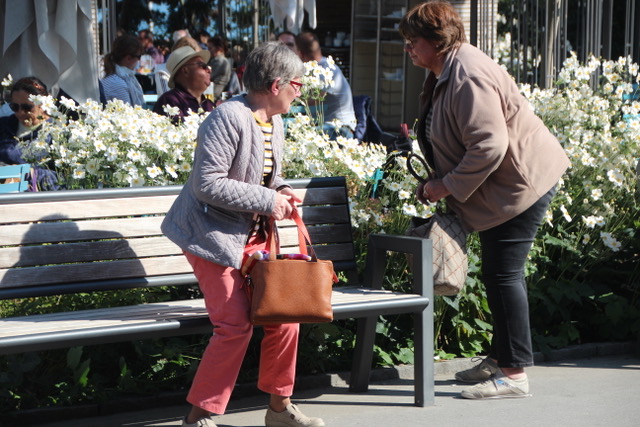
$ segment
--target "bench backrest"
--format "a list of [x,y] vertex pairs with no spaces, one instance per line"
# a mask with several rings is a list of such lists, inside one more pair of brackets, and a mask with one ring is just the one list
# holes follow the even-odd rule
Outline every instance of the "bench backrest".
[[[14,195],[0,195],[0,299],[167,285],[192,285],[196,283],[191,267],[178,247],[161,234],[160,224],[180,190],[181,186],[115,189],[85,190],[34,193]],[[319,258],[333,260],[337,271],[347,271],[354,275],[356,267],[345,182],[343,177],[288,180],[303,202],[300,211],[309,231]],[[283,252],[296,252],[297,238],[294,224],[288,220],[279,224]]]

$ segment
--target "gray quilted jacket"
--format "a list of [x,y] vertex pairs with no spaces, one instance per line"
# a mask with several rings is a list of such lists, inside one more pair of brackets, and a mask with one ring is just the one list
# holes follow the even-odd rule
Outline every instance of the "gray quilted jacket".
[[236,268],[241,268],[243,251],[253,224],[254,214],[271,216],[275,205],[276,189],[286,184],[280,175],[284,140],[282,120],[280,116],[273,116],[273,133],[272,142],[274,161],[273,177],[266,187],[261,185],[264,166],[264,137],[243,95],[227,101],[211,112],[199,128],[197,145],[192,173],[161,225],[163,233],[181,248],[209,261]]

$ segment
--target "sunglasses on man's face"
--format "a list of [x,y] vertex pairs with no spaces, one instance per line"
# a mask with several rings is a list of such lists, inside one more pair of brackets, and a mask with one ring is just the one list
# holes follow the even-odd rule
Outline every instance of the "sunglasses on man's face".
[[210,68],[209,65],[203,62],[197,62],[195,63],[185,64],[185,66],[197,66],[204,70],[208,70]]
[[25,111],[26,112],[31,112],[35,106],[36,105],[30,104],[26,104],[10,103],[9,106],[12,111],[17,113],[21,110]]

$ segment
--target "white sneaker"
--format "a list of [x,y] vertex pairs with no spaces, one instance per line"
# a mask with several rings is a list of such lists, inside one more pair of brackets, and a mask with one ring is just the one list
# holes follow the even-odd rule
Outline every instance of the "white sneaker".
[[305,415],[293,404],[288,404],[284,412],[276,412],[269,407],[265,417],[265,427],[321,427],[326,425],[321,418],[310,418]]
[[186,420],[186,416],[182,421],[182,427],[217,427],[217,426],[213,420],[209,417],[202,418],[197,421],[194,423],[187,423]]
[[521,379],[512,379],[505,376],[500,369],[498,372],[489,379],[476,385],[462,391],[460,396],[467,399],[489,399],[512,398],[517,398],[530,397],[528,380],[527,376]]

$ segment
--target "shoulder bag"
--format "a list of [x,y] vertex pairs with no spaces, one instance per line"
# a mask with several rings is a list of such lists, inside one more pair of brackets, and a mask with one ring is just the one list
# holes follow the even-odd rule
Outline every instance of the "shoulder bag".
[[[432,241],[434,293],[438,295],[456,295],[463,287],[466,280],[468,265],[466,242],[467,234],[464,230],[460,221],[453,212],[443,212],[439,206],[433,216],[427,218],[413,217],[405,235],[430,239]],[[411,163],[413,159],[418,160],[429,171],[428,165],[424,159],[413,153],[409,153],[407,159],[407,167],[411,174],[422,183],[427,183],[426,179],[417,174]]]
[[[333,311],[331,303],[332,285],[338,281],[331,260],[319,260],[312,246],[307,229],[297,211],[294,210],[293,218],[298,229],[299,254],[291,255],[279,255],[280,248],[275,221],[271,221],[268,234],[266,249],[263,258],[256,261],[248,273],[249,286],[252,290],[250,319],[253,325],[262,325],[292,323],[312,323],[329,322],[333,320]],[[310,253],[306,250],[309,244]]]

